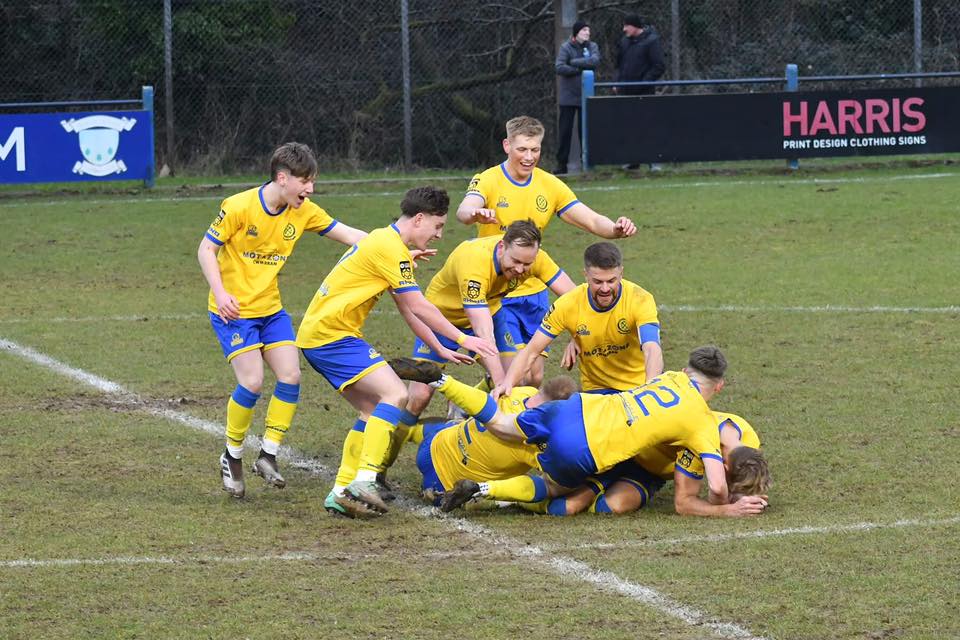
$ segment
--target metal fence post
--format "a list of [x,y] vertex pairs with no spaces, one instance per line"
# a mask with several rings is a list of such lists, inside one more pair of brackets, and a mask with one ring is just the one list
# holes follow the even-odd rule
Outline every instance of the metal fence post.
[[400,4],[401,14],[401,54],[403,94],[404,150],[404,165],[407,170],[412,169],[412,111],[411,88],[410,59],[409,10],[408,0],[401,0]]
[[154,103],[154,90],[153,86],[142,86],[142,102],[143,110],[147,111],[151,126],[151,133],[149,141],[149,150],[148,171],[147,175],[144,179],[144,186],[147,188],[153,188],[155,184],[156,165],[155,154]]
[[[914,72],[918,73],[922,73],[922,0],[914,0]],[[914,83],[915,87],[921,87],[923,83],[921,78],[915,78]]]
[[587,110],[588,98],[594,96],[595,90],[594,81],[595,83],[594,73],[591,69],[582,71],[582,89],[580,114],[581,120],[581,167],[583,172],[589,171],[588,147],[589,149],[588,139]]
[[[786,78],[786,91],[791,92],[797,92],[799,84],[798,75],[798,66],[795,64],[787,64],[785,72]],[[787,159],[787,165],[790,170],[799,170],[799,162],[797,158]]]
[[172,74],[172,19],[171,0],[164,0],[163,24],[164,34],[164,78],[166,159],[166,164],[171,170],[174,164],[175,142],[173,85]]

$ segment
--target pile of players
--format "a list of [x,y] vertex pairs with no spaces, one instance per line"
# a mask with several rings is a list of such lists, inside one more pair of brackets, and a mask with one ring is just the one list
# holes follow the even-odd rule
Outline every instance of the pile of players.
[[[623,277],[623,260],[618,246],[606,240],[589,245],[584,253],[584,284],[577,285],[542,248],[542,234],[553,217],[607,240],[635,236],[637,226],[625,216],[612,220],[587,206],[558,178],[538,168],[544,131],[540,121],[522,116],[506,122],[505,161],[474,176],[455,214],[460,223],[477,226],[477,238],[456,246],[423,293],[415,277],[416,262],[436,255],[428,245],[441,237],[450,204],[446,191],[428,186],[407,191],[396,223],[367,233],[339,222],[309,200],[318,166],[310,150],[303,144],[285,143],[272,155],[270,182],[225,199],[199,246],[198,258],[210,288],[208,305],[211,324],[238,382],[227,404],[226,447],[220,458],[222,486],[234,498],[244,496],[243,444],[263,387],[264,361],[278,379],[268,404],[262,446],[251,470],[276,488],[286,486],[276,459],[301,395],[299,353],[356,409],[359,417],[347,433],[335,485],[323,504],[330,513],[353,517],[379,517],[394,497],[384,475],[406,441],[418,443],[417,462],[425,496],[446,512],[465,505],[522,503],[532,510],[561,516],[585,511],[623,513],[642,508],[667,480],[674,479],[676,512],[707,516],[752,516],[765,510],[770,478],[756,432],[742,417],[711,411],[707,402],[723,388],[727,362],[717,346],[695,348],[682,371],[665,371],[656,304],[651,293]],[[301,236],[313,231],[349,246],[321,283],[296,333],[280,299],[277,276]],[[383,293],[388,291],[415,338],[411,356],[387,361],[362,336],[364,321]],[[564,331],[572,338],[560,361],[566,369],[579,365],[581,389],[567,376],[543,381],[543,363],[551,342]],[[424,423],[420,417],[437,389],[464,412],[464,419]],[[473,388],[444,373],[441,364],[476,362],[486,369],[486,383]],[[559,297],[550,306],[547,288]]]

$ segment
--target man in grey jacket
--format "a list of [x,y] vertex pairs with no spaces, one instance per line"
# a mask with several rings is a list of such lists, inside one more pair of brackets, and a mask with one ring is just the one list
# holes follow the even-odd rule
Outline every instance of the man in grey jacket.
[[576,21],[572,29],[572,37],[561,46],[555,64],[556,72],[559,77],[558,96],[559,112],[557,162],[556,175],[567,174],[567,164],[570,151],[573,123],[577,123],[578,137],[582,140],[582,132],[578,115],[581,102],[581,76],[584,69],[594,70],[600,64],[600,53],[598,45],[590,40],[590,27],[585,21]]

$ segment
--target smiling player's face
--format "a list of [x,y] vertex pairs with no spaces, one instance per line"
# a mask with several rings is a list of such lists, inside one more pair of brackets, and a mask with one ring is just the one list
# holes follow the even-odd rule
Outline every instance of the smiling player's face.
[[589,267],[584,270],[586,281],[588,285],[589,295],[598,309],[605,309],[611,307],[619,292],[622,279],[623,269],[622,265],[609,269],[603,269],[596,267]]
[[315,177],[302,178],[288,174],[284,172],[279,172],[277,181],[280,185],[282,190],[282,196],[285,203],[292,208],[299,208],[314,190]]
[[510,173],[524,180],[529,177],[538,163],[541,155],[542,136],[534,136],[516,135],[503,141],[504,150],[507,154],[507,162]]

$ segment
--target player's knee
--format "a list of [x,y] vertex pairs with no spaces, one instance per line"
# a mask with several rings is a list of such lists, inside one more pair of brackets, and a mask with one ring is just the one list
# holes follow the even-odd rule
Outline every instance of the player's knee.
[[640,505],[639,500],[635,499],[632,496],[621,494],[606,495],[606,503],[610,513],[617,514],[623,514],[632,512],[637,510]]
[[244,376],[238,376],[238,383],[249,391],[255,394],[259,394],[262,392],[263,384],[263,377],[262,373],[260,375],[252,374]]
[[299,385],[301,380],[301,372],[298,366],[295,368],[278,373],[277,376],[278,381],[293,385]]
[[401,385],[383,392],[380,401],[399,408],[407,407],[408,401],[410,397],[405,386]]

